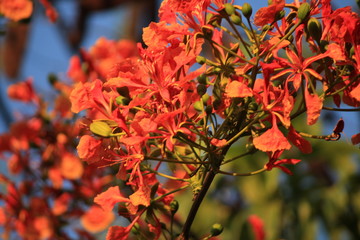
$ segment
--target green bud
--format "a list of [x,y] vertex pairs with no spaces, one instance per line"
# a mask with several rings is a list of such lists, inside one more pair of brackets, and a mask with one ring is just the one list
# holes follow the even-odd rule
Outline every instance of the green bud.
[[206,93],[207,89],[206,85],[203,84],[199,84],[197,87],[197,92],[199,96],[202,96]]
[[206,23],[209,23],[212,19],[214,15],[215,14],[209,13],[206,15]]
[[212,113],[213,109],[211,105],[207,105],[209,106],[206,106],[205,111],[207,115],[210,115]]
[[112,130],[110,126],[105,122],[101,121],[94,121],[89,125],[90,130],[92,133],[102,137],[110,137],[111,133],[112,135]]
[[248,108],[248,112],[253,112],[257,110],[258,108],[258,104],[255,102],[251,102],[250,104],[249,102]]
[[309,3],[305,2],[306,3],[302,3],[298,9],[298,18],[302,21],[303,21],[307,18],[310,13],[310,7]]
[[232,22],[237,25],[241,25],[242,21],[241,16],[234,14],[233,13],[230,17],[231,22]]
[[272,0],[268,0],[268,5],[272,5],[273,0],[272,2]]
[[207,82],[207,76],[204,74],[200,74],[202,75],[198,76],[197,80],[199,84],[205,84],[206,86]]
[[251,17],[252,13],[252,6],[248,3],[244,3],[242,7],[242,12],[244,16],[248,19]]
[[352,46],[349,52],[349,57],[352,58],[352,57],[355,53],[355,51],[354,46]]
[[201,96],[203,97],[201,97],[204,104],[206,104],[210,97],[209,94],[205,93],[205,94]]
[[223,231],[223,226],[221,224],[217,223],[215,224],[213,224],[211,230],[211,236],[216,236],[220,235]]
[[277,12],[275,18],[277,20],[281,20],[285,15],[285,10],[280,10],[282,11]]
[[197,111],[201,112],[203,109],[203,103],[202,105],[201,101],[196,101],[193,106],[195,107],[193,108]]
[[130,99],[126,97],[122,96],[117,96],[115,100],[118,105],[123,105],[125,106],[129,104],[130,103]]
[[177,200],[173,200],[172,202],[171,200],[170,207],[171,214],[175,215],[174,214],[178,211],[179,205],[179,204]]
[[48,75],[48,80],[51,85],[54,85],[58,80],[58,78],[55,74],[51,73]]
[[229,16],[234,14],[235,13],[235,9],[233,5],[230,3],[225,3],[224,6],[225,11]]
[[206,63],[206,58],[202,56],[197,56],[196,58],[196,62],[202,65]]
[[217,74],[221,73],[222,69],[219,67],[215,67],[213,70],[214,73]]
[[308,22],[307,25],[307,29],[311,37],[318,42],[320,42],[321,37],[322,33],[322,28],[320,22],[315,18],[311,17]]

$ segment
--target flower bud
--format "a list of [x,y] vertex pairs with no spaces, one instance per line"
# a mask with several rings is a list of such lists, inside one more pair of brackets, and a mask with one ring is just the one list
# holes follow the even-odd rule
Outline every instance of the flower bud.
[[206,58],[202,56],[197,56],[196,58],[196,62],[202,65],[206,63]]
[[112,130],[110,126],[105,122],[101,121],[95,121],[91,123],[89,127],[91,132],[96,135],[103,137],[110,137]]
[[48,75],[48,80],[51,85],[54,85],[57,81],[58,83],[58,78],[55,74],[51,73]]
[[202,105],[201,101],[196,101],[193,106],[195,107],[193,108],[197,111],[201,112],[203,109],[203,103]]
[[212,113],[213,109],[211,105],[207,105],[209,106],[206,106],[205,111],[207,115],[210,115]]
[[203,84],[199,84],[197,87],[197,92],[199,96],[202,96],[206,93],[207,89],[206,85]]
[[235,9],[233,5],[230,3],[225,3],[224,6],[225,11],[229,16],[235,13]]
[[129,104],[130,103],[130,99],[126,97],[122,96],[117,96],[115,100],[118,105],[123,105],[125,106]]
[[231,22],[232,22],[237,25],[241,25],[242,21],[241,16],[234,14],[233,13],[230,17]]
[[252,6],[248,3],[244,3],[242,7],[242,12],[244,16],[248,19],[251,17],[252,13]]
[[211,236],[216,236],[220,235],[223,231],[223,226],[221,224],[217,223],[215,224],[213,224],[211,230]]
[[174,200],[170,202],[170,209],[172,215],[173,213],[173,215],[178,211],[179,205],[178,201],[176,200]]
[[206,104],[210,97],[209,94],[205,93],[206,94],[202,95],[201,100],[202,98],[203,103]]
[[308,22],[307,25],[307,29],[311,37],[318,42],[320,42],[321,37],[322,33],[322,28],[320,22],[315,18],[311,17]]
[[214,73],[217,74],[221,73],[222,69],[219,67],[215,67],[213,70]]
[[302,21],[303,21],[307,18],[310,13],[310,7],[309,3],[305,2],[306,3],[302,3],[298,9],[298,18]]
[[206,86],[207,82],[207,78],[205,74],[200,74],[202,75],[198,76],[197,80],[199,84],[205,84]]
[[282,11],[277,12],[275,17],[276,21],[281,20],[285,15],[285,10],[280,10]]

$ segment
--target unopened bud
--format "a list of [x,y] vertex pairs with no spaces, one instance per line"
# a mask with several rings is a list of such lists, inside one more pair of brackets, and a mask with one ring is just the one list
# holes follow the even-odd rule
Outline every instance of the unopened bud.
[[95,121],[91,123],[89,127],[91,132],[99,136],[104,137],[110,137],[112,130],[110,126],[105,122],[101,121]]
[[174,214],[178,211],[179,205],[178,201],[176,200],[174,200],[170,202],[170,210],[172,214]]
[[211,105],[207,105],[209,106],[206,106],[205,111],[207,115],[210,115],[212,113],[213,109]]
[[206,63],[206,58],[202,56],[197,56],[196,58],[196,62],[202,65]]
[[225,3],[224,6],[225,11],[229,16],[235,13],[235,9],[233,5],[230,3]]
[[221,224],[217,223],[215,224],[213,224],[211,230],[211,236],[216,236],[220,235],[223,231],[223,226]]
[[196,101],[193,106],[195,107],[193,108],[197,111],[201,112],[203,109],[203,103],[202,105],[201,101]]
[[231,22],[232,22],[237,25],[241,25],[242,21],[241,16],[234,14],[233,13],[230,17]]
[[305,2],[306,3],[302,3],[298,9],[298,18],[302,21],[303,21],[307,18],[310,13],[310,7],[309,3]]
[[252,13],[252,6],[248,3],[244,3],[242,7],[242,12],[244,16],[248,19],[251,17]]
[[320,41],[322,33],[322,28],[320,22],[315,18],[311,17],[308,22],[307,25],[307,29],[311,37],[318,42]]
[[125,106],[129,104],[130,103],[130,99],[126,97],[122,96],[117,96],[115,100],[118,105],[123,105]]
[[202,98],[203,103],[206,104],[210,97],[209,94],[205,93],[206,94],[202,95],[201,100]]
[[207,78],[205,74],[201,74],[203,75],[198,76],[197,80],[199,84],[205,84],[206,86],[207,82]]
[[206,85],[203,84],[199,84],[197,87],[197,92],[199,96],[202,96],[206,93],[207,89]]
[[276,21],[279,20],[281,20],[285,15],[285,10],[280,10],[282,11],[277,12],[275,17]]

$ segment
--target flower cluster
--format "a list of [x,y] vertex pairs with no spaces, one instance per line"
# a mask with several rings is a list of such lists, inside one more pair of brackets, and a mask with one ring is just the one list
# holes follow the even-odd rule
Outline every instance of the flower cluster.
[[[31,176],[34,170],[29,164],[33,149],[40,151],[36,167],[41,166],[41,186],[47,199],[37,197],[22,203],[22,195],[34,195],[24,184],[36,184],[25,180],[18,186],[3,177],[9,192],[2,197],[11,210],[2,209],[4,219],[17,218],[13,227],[5,225],[7,229],[15,228],[21,234],[36,234],[42,238],[53,237],[64,220],[53,221],[65,212],[72,217],[80,217],[85,229],[95,231],[105,228],[113,218],[113,208],[117,206],[117,213],[129,221],[127,226],[111,226],[107,234],[107,240],[128,239],[134,235],[156,240],[163,234],[173,239],[177,236],[172,227],[178,204],[173,196],[186,188],[192,188],[194,204],[182,228],[179,239],[189,239],[191,226],[198,208],[215,176],[219,174],[247,176],[278,168],[287,173],[292,173],[284,164],[296,164],[301,160],[282,158],[282,153],[295,147],[304,153],[311,153],[312,147],[306,138],[338,140],[345,125],[341,119],[330,135],[318,136],[298,131],[293,120],[306,113],[305,124],[312,125],[317,122],[323,110],[337,110],[345,104],[355,109],[360,106],[360,19],[349,7],[333,10],[328,0],[286,4],[284,0],[275,0],[253,14],[251,5],[247,3],[240,6],[220,0],[183,1],[166,0],[160,5],[159,22],[152,22],[143,32],[144,46],[125,40],[113,41],[102,38],[88,51],[83,50],[70,61],[69,76],[74,82],[72,87],[54,81],[54,86],[61,92],[52,115],[45,114],[44,103],[33,93],[30,80],[9,89],[9,96],[39,105],[38,115],[28,121],[14,124],[9,134],[2,136],[2,142],[9,144],[0,150],[11,152],[9,167],[15,173],[23,172]],[[263,168],[247,173],[227,172],[221,169],[226,164],[225,155],[233,144],[246,140],[247,152],[239,153],[240,157],[260,151],[267,156]],[[254,216],[257,233],[259,239],[265,238],[261,222]],[[69,128],[64,119],[74,118],[73,113],[79,116],[75,128]],[[29,233],[27,222],[35,216],[31,229],[36,233]],[[59,189],[65,180],[70,183],[69,190]],[[326,106],[326,98],[335,103],[337,109]],[[89,207],[87,211],[73,208],[84,203]],[[360,143],[360,134],[352,137],[354,145]],[[100,215],[105,219],[100,226],[95,221]],[[206,239],[222,233],[215,229]],[[36,224],[42,225],[47,222],[45,230],[36,228]],[[79,158],[74,156],[75,145]],[[80,159],[90,165],[84,167]],[[73,140],[80,135],[78,143]],[[93,198],[95,205],[88,201]]]

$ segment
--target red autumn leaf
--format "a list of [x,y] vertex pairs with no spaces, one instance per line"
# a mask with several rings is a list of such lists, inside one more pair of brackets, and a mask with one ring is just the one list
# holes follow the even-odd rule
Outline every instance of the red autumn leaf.
[[106,191],[99,194],[95,197],[94,202],[101,206],[105,211],[112,211],[116,203],[121,202],[130,202],[130,200],[129,199],[122,196],[118,187],[116,186],[115,186],[107,189]]
[[307,111],[307,123],[308,125],[312,125],[316,123],[320,115],[321,110],[323,105],[323,99],[321,98],[316,94],[310,94],[307,89],[305,92],[305,99]]
[[308,154],[312,152],[312,147],[310,143],[306,140],[291,126],[290,126],[287,138],[302,152],[306,154]]
[[229,97],[241,97],[239,98],[249,97],[253,96],[252,91],[247,85],[241,82],[237,81],[233,81],[227,85],[225,91],[226,95]]
[[259,136],[254,138],[253,141],[254,146],[258,149],[264,152],[274,152],[287,149],[287,150],[291,148],[291,146],[284,135],[282,133],[278,128],[276,124],[273,124],[272,128],[268,129],[266,132]]

